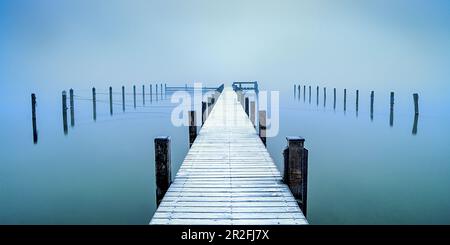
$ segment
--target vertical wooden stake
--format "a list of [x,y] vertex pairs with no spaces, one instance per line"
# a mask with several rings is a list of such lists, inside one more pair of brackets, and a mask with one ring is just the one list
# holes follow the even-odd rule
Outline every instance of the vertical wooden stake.
[[143,105],[145,105],[145,85],[142,85],[142,93]]
[[414,104],[415,114],[419,114],[419,109],[418,105],[419,95],[416,93],[414,93],[413,96]]
[[266,146],[266,112],[265,110],[261,110],[260,112],[259,110],[259,136],[261,139],[264,145]]
[[113,113],[113,102],[112,91],[112,87],[109,87],[109,93],[110,109],[110,114],[112,117]]
[[165,194],[169,188],[171,183],[171,160],[170,137],[166,136],[161,136],[154,139],[155,151],[155,163],[156,185],[156,196],[157,205],[158,207]]
[[249,99],[247,96],[245,99],[245,111],[247,115],[248,117],[249,115]]
[[136,110],[136,87],[137,86],[133,85],[133,97],[134,107]]
[[158,84],[156,84],[155,87],[155,96],[157,102],[158,100]]
[[344,89],[344,113],[346,110],[346,89]]
[[66,91],[63,91],[62,94],[62,104],[63,122],[63,126],[64,134],[67,134],[68,132],[67,115],[67,96]]
[[125,88],[126,87],[122,86],[122,109],[124,113],[125,111]]
[[150,84],[150,102],[152,102],[152,84]]
[[304,148],[304,139],[300,137],[287,137],[287,146],[284,151],[284,175],[283,179],[290,189],[292,193],[296,199],[303,213],[306,218],[307,212],[307,183],[308,161],[308,150]]
[[33,137],[33,143],[36,144],[37,144],[38,140],[37,128],[36,115],[36,97],[34,93],[31,94],[32,113],[32,119]]
[[296,98],[300,99],[301,90],[301,86],[299,83],[298,88],[298,97]]
[[394,92],[391,92],[390,95],[390,124],[391,128],[393,126],[394,116]]
[[296,84],[294,84],[294,99],[296,96],[297,89]]
[[189,147],[191,147],[195,140],[197,135],[196,117],[196,111],[189,111]]
[[162,83],[160,84],[161,92],[160,90],[161,96],[161,101],[163,98],[163,87]]
[[334,88],[333,92],[334,96],[333,103],[333,108],[335,111],[336,107],[336,88]]
[[255,101],[251,101],[250,104],[250,119],[254,127],[256,126],[255,123]]
[[323,97],[324,95],[324,100],[323,98],[324,103],[323,106],[326,107],[326,88],[325,86],[323,91],[324,93]]
[[319,103],[319,86],[317,86],[316,93],[316,104],[318,107]]
[[96,91],[94,86],[92,89],[93,108],[93,120],[96,121]]
[[359,90],[356,90],[356,115],[358,115],[359,105]]
[[306,85],[304,85],[303,88],[303,100],[305,103],[306,97]]
[[311,104],[311,86],[309,86],[309,104]]
[[374,104],[374,91],[371,91],[370,100],[371,98],[370,103],[370,119],[373,120]]
[[75,123],[74,114],[74,93],[73,89],[70,89],[69,92],[70,109],[71,121],[71,127],[74,127]]

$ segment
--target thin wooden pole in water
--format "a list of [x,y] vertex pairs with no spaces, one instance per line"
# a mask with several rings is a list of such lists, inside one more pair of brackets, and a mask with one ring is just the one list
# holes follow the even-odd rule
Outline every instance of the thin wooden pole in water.
[[311,86],[309,86],[309,104],[311,104]]
[[346,89],[344,89],[344,113],[346,110]]
[[286,137],[287,141],[287,146],[284,151],[284,173],[283,180],[288,186],[292,193],[296,199],[303,213],[306,218],[307,212],[307,183],[308,161],[308,150],[304,148],[304,139],[300,137]]
[[323,106],[326,107],[326,87],[324,87],[323,89],[324,95],[323,93],[324,98],[323,99],[324,103]]
[[160,90],[161,95],[161,99],[163,99],[163,87],[162,83],[160,84],[161,92]]
[[68,132],[67,115],[67,96],[66,91],[63,91],[62,94],[62,104],[63,122],[63,126],[64,134],[67,134]]
[[390,125],[392,128],[394,121],[394,92],[391,92],[390,95]]
[[36,96],[33,92],[31,95],[32,114],[32,119],[33,137],[33,143],[36,144],[37,144],[38,140],[37,128],[36,115]]
[[414,93],[413,96],[414,104],[415,114],[419,114],[419,108],[418,104],[419,96],[417,93]]
[[316,104],[318,107],[319,103],[319,86],[317,86],[316,91]]
[[125,111],[125,88],[126,87],[122,86],[122,109],[124,113]]
[[294,99],[296,96],[297,88],[295,83],[294,85],[294,90],[293,88],[294,92]]
[[158,85],[156,82],[155,87],[155,96],[157,102],[158,100]]
[[356,115],[358,115],[359,105],[359,90],[356,90]]
[[165,194],[169,188],[171,183],[171,160],[170,137],[166,136],[159,136],[154,139],[155,151],[155,162],[156,184],[156,196],[157,205],[158,207]]
[[254,127],[255,127],[255,101],[251,101],[250,104],[250,119]]
[[96,121],[96,91],[94,86],[92,89],[93,106],[93,120]]
[[110,110],[110,114],[112,117],[113,113],[113,102],[112,91],[112,87],[109,87],[109,94]]
[[150,86],[150,101],[152,104],[152,84],[148,85]]
[[370,119],[373,121],[374,104],[374,91],[371,91],[370,100]]
[[301,86],[299,83],[298,88],[298,97],[296,98],[300,99]]
[[245,111],[247,115],[248,117],[249,115],[249,99],[247,96],[245,99]]
[[137,86],[133,85],[133,97],[134,107],[136,110],[136,87]]
[[145,85],[142,85],[142,93],[143,105],[145,105]]
[[334,96],[333,103],[333,108],[335,111],[336,107],[336,88],[334,88],[333,92]]
[[192,110],[194,111],[189,111],[189,147],[191,147],[195,140],[197,135],[196,117],[196,111]]
[[304,85],[303,88],[303,100],[305,103],[306,97],[306,85]]
[[74,93],[73,89],[70,89],[69,91],[69,95],[70,109],[71,123],[71,127],[74,127],[75,123],[74,112]]
[[259,136],[265,146],[266,146],[266,112],[265,110],[261,110],[260,112],[259,110]]

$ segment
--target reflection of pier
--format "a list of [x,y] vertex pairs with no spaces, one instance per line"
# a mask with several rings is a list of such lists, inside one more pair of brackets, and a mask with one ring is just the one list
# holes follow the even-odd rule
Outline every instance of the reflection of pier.
[[[155,153],[157,181],[157,199],[159,206],[152,219],[150,224],[220,224],[224,225],[245,224],[308,224],[299,204],[306,212],[306,172],[307,150],[303,148],[304,140],[299,137],[288,137],[288,146],[285,151],[285,171],[284,176],[278,171],[263,142],[255,129],[254,125],[249,118],[252,110],[248,110],[248,98],[242,96],[242,86],[235,85],[236,92],[229,87],[224,89],[222,93],[214,96],[215,104],[194,141],[172,184],[170,176],[170,137],[160,137],[155,139]],[[265,120],[260,119],[260,131],[265,129]]]

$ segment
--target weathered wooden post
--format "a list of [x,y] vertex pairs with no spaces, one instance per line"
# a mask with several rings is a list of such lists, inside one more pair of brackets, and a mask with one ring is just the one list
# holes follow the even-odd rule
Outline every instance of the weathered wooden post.
[[414,93],[413,96],[414,104],[415,114],[419,114],[419,109],[418,105],[419,95],[416,93]]
[[324,95],[323,94],[324,98],[323,100],[324,102],[323,106],[326,107],[326,87],[323,88],[324,90],[323,89]]
[[251,101],[250,104],[250,119],[254,127],[256,126],[255,123],[255,101]]
[[356,114],[358,114],[359,106],[359,90],[356,90]]
[[126,87],[122,86],[122,109],[124,113],[125,111],[125,88]]
[[63,126],[64,134],[67,134],[68,132],[67,115],[67,96],[66,91],[63,91],[62,94],[62,104],[63,122]]
[[207,106],[206,102],[202,101],[202,125],[203,127],[205,120],[206,122],[206,112]]
[[294,99],[296,96],[297,89],[296,84],[294,84]]
[[296,137],[290,136],[291,137],[286,137],[287,141],[287,146],[284,151],[284,173],[283,180],[285,184],[287,184],[292,193],[296,199],[300,208],[305,216],[306,218],[307,212],[307,183],[308,161],[308,150],[304,148],[304,139],[300,137]]
[[247,97],[245,97],[245,111],[247,115],[248,117],[249,115],[249,98]]
[[414,120],[413,125],[412,134],[415,135],[417,134],[417,130],[418,120],[419,114],[415,114],[414,116]]
[[152,84],[148,85],[150,86],[150,102],[152,102]]
[[336,88],[334,88],[333,92],[334,96],[333,103],[333,108],[335,111],[336,107]]
[[136,110],[136,87],[137,86],[133,85],[133,97],[134,107]]
[[37,144],[38,138],[37,130],[36,113],[36,97],[34,93],[31,94],[32,113],[32,119],[33,137],[33,143],[36,144]]
[[390,124],[391,128],[393,126],[394,116],[394,92],[391,92],[390,95]]
[[156,82],[155,87],[155,96],[157,102],[158,100],[158,85]]
[[196,117],[196,111],[192,110],[193,111],[189,111],[189,147],[191,147],[195,140],[197,135]]
[[370,119],[373,120],[374,104],[374,91],[371,91],[370,100],[371,98],[370,103]]
[[171,184],[171,160],[170,137],[166,136],[159,136],[154,139],[155,149],[155,163],[156,185],[156,195],[157,207],[160,203]]
[[346,110],[346,89],[344,89],[344,113]]
[[110,110],[110,115],[113,115],[113,102],[112,91],[112,87],[109,87],[109,94]]
[[142,85],[142,93],[143,105],[145,105],[145,85]]
[[266,146],[266,112],[265,110],[260,110],[259,113],[259,136],[261,139],[264,145]]
[[71,127],[74,127],[75,123],[74,114],[74,94],[73,89],[70,89],[69,92],[69,97],[70,107],[71,123]]
[[311,86],[309,86],[309,104],[311,104]]
[[306,85],[304,85],[303,88],[303,100],[305,103],[306,97]]
[[96,90],[94,86],[92,89],[93,108],[93,120],[96,121]]
[[317,86],[316,91],[316,104],[318,107],[319,103],[319,86]]
[[301,87],[299,83],[298,88],[298,99],[300,99]]

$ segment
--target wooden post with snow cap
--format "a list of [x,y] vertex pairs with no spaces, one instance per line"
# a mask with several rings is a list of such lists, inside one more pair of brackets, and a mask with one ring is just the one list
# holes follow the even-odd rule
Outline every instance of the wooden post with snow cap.
[[304,143],[305,139],[301,137],[294,136],[286,137],[287,141],[287,146],[283,152],[284,158],[284,173],[283,180],[288,186],[297,201],[299,206],[306,218],[307,212],[307,189],[308,155],[308,150],[304,148]]
[[261,110],[260,112],[259,110],[259,136],[261,139],[264,145],[266,146],[266,112],[265,110]]
[[193,111],[189,111],[189,147],[191,147],[195,140],[197,135],[196,117],[196,111],[192,110]]
[[171,160],[170,137],[166,136],[159,136],[154,139],[155,155],[155,163],[156,185],[156,196],[157,205],[158,207],[165,194],[169,188],[171,183]]

